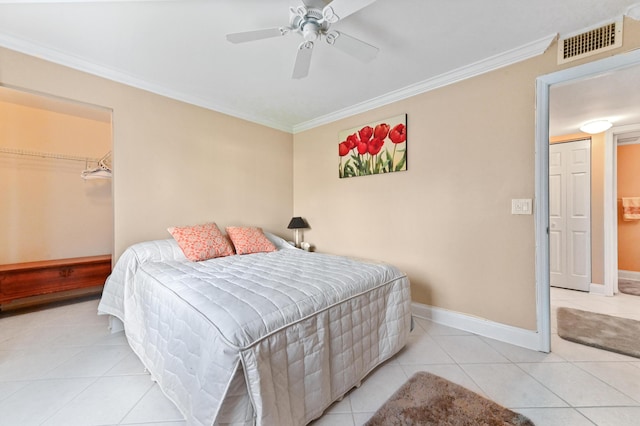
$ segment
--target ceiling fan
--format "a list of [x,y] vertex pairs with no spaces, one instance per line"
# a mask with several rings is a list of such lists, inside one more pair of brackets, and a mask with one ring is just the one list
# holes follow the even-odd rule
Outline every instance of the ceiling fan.
[[376,0],[334,0],[325,5],[323,0],[303,0],[304,4],[296,8],[290,7],[289,25],[285,26],[228,34],[226,39],[233,43],[239,43],[287,35],[292,32],[300,34],[303,39],[298,48],[292,77],[296,79],[304,78],[308,75],[313,49],[316,41],[323,39],[329,44],[364,62],[370,61],[376,57],[379,49],[376,47],[340,31],[332,30],[331,25],[373,3]]

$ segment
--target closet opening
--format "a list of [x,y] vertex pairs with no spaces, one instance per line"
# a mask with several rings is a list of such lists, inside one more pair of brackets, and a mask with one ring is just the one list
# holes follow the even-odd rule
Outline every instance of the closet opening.
[[111,256],[113,252],[113,216],[112,111],[106,108],[12,87],[0,86],[0,192],[2,200],[0,204],[0,311],[68,298],[100,293],[105,280],[111,270]]

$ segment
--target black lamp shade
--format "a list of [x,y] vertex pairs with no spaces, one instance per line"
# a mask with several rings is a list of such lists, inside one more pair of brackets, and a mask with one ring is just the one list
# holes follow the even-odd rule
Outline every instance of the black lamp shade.
[[301,229],[308,228],[308,225],[306,221],[301,217],[293,217],[290,222],[287,228],[290,229]]

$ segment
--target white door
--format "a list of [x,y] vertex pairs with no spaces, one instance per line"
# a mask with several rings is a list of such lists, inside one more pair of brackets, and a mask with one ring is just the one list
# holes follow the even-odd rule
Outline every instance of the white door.
[[591,259],[590,210],[591,206],[590,167],[590,139],[550,145],[549,154],[549,203],[550,225],[549,233],[550,253],[550,282],[552,286],[584,291],[589,291],[591,279]]

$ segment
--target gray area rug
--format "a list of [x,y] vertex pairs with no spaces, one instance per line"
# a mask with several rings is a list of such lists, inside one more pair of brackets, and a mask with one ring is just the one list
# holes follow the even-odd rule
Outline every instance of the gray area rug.
[[535,425],[527,417],[514,412],[467,389],[438,376],[425,372],[419,372],[414,375],[401,387],[395,392],[364,426],[426,426],[430,425],[449,426],[504,426],[508,425],[529,426]]
[[636,281],[626,280],[618,280],[618,290],[623,293],[633,295],[640,296],[640,282]]
[[568,308],[562,307],[557,309],[558,334],[561,338],[578,343],[634,357],[640,358],[640,321]]

